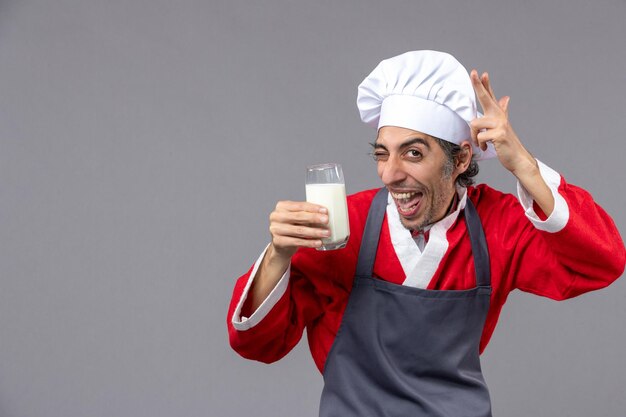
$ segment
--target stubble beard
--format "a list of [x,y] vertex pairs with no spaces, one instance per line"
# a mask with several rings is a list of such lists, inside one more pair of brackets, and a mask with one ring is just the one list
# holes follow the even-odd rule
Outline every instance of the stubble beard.
[[[437,187],[432,188],[429,194],[432,198],[423,218],[416,224],[408,221],[399,215],[401,223],[407,230],[421,232],[428,226],[440,220],[446,216],[450,202],[443,191],[451,178],[454,166],[451,161],[446,161],[446,164],[442,167],[441,174],[441,178]],[[441,218],[437,215],[443,210],[446,210]]]
[[423,218],[416,224],[407,220],[400,215],[400,220],[403,226],[408,230],[421,232],[428,226],[441,219],[437,218],[442,206],[447,208],[448,202],[446,196],[440,190],[432,190],[432,198]]

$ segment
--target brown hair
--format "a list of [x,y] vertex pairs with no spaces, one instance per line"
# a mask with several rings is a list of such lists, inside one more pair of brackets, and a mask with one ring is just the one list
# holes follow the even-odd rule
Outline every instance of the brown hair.
[[[457,159],[462,149],[459,145],[438,138],[434,138],[444,152],[447,158],[446,164],[444,168],[444,175],[450,176],[454,168]],[[456,178],[456,183],[463,187],[466,187],[474,184],[474,177],[479,173],[479,165],[473,158],[467,169]]]

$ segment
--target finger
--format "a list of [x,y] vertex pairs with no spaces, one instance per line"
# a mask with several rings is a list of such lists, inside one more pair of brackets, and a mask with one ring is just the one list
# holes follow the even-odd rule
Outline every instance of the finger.
[[508,108],[510,100],[510,97],[508,96],[503,96],[498,102],[498,103],[500,107],[505,113],[507,116],[508,118]]
[[485,72],[484,72],[481,77],[481,81],[489,93],[493,100],[497,99],[490,83],[489,73]]
[[478,134],[485,132],[489,129],[497,128],[497,121],[491,117],[482,117],[474,119],[470,123],[470,127],[472,142],[475,146],[480,146]]
[[487,116],[476,118],[470,122],[470,127],[475,129],[479,131],[485,129],[492,129],[498,127],[498,120],[495,118]]
[[477,136],[477,139],[479,143],[483,143],[488,141],[492,141],[494,138],[494,136],[492,132],[488,131],[481,131],[483,132],[479,132]]
[[318,248],[322,246],[323,242],[319,239],[307,239],[295,238],[283,236],[275,236],[272,241],[272,243],[275,247],[284,248],[295,248],[299,247],[312,248]]
[[282,211],[297,212],[301,211],[315,213],[327,213],[328,211],[326,208],[320,205],[308,202],[281,201],[279,201],[276,206],[276,211]]
[[275,211],[270,214],[270,223],[277,223],[301,225],[306,225],[325,226],[328,222],[328,215],[319,213],[300,211],[296,212],[286,211]]
[[490,139],[486,139],[488,140],[482,139],[480,137],[480,133],[478,136],[478,146],[482,151],[486,151],[488,147],[488,143],[493,141]]
[[493,143],[494,139],[495,139],[494,135],[492,131],[482,131],[478,133],[477,138],[478,143],[481,150],[486,151],[488,146],[488,143]]
[[487,148],[487,144],[490,140],[481,139],[480,134],[480,132],[477,136],[477,141],[475,145],[483,151],[485,151]]
[[477,136],[480,130],[480,129],[475,126],[475,125],[473,120],[470,124],[471,136],[471,140],[473,145],[475,146],[479,146]]
[[312,227],[302,225],[280,224],[277,224],[270,226],[270,233],[274,236],[279,236],[303,239],[318,239],[330,237],[330,232],[328,229]]
[[470,74],[471,81],[478,100],[485,114],[488,112],[492,111],[497,104],[483,84],[478,75],[477,70],[473,69]]

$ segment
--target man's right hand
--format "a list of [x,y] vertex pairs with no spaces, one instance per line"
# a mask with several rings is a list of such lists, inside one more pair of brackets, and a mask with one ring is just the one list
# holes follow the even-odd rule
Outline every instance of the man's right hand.
[[317,248],[322,245],[322,239],[331,235],[327,227],[328,221],[328,214],[327,209],[319,205],[307,202],[279,201],[274,210],[269,216],[270,222],[269,228],[272,239],[271,243],[277,256],[288,258],[290,259],[299,247]]
[[255,276],[249,294],[251,312],[254,312],[267,297],[287,270],[292,257],[299,247],[316,248],[321,247],[323,238],[330,236],[330,232],[328,228],[328,212],[326,208],[316,204],[305,202],[279,201],[274,210],[269,216],[270,224],[271,243]]

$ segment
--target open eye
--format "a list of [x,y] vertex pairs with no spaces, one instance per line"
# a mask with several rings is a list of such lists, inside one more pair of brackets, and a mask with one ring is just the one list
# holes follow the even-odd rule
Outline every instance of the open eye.
[[405,152],[406,157],[412,160],[418,160],[422,158],[422,154],[419,150],[415,149],[410,149]]

